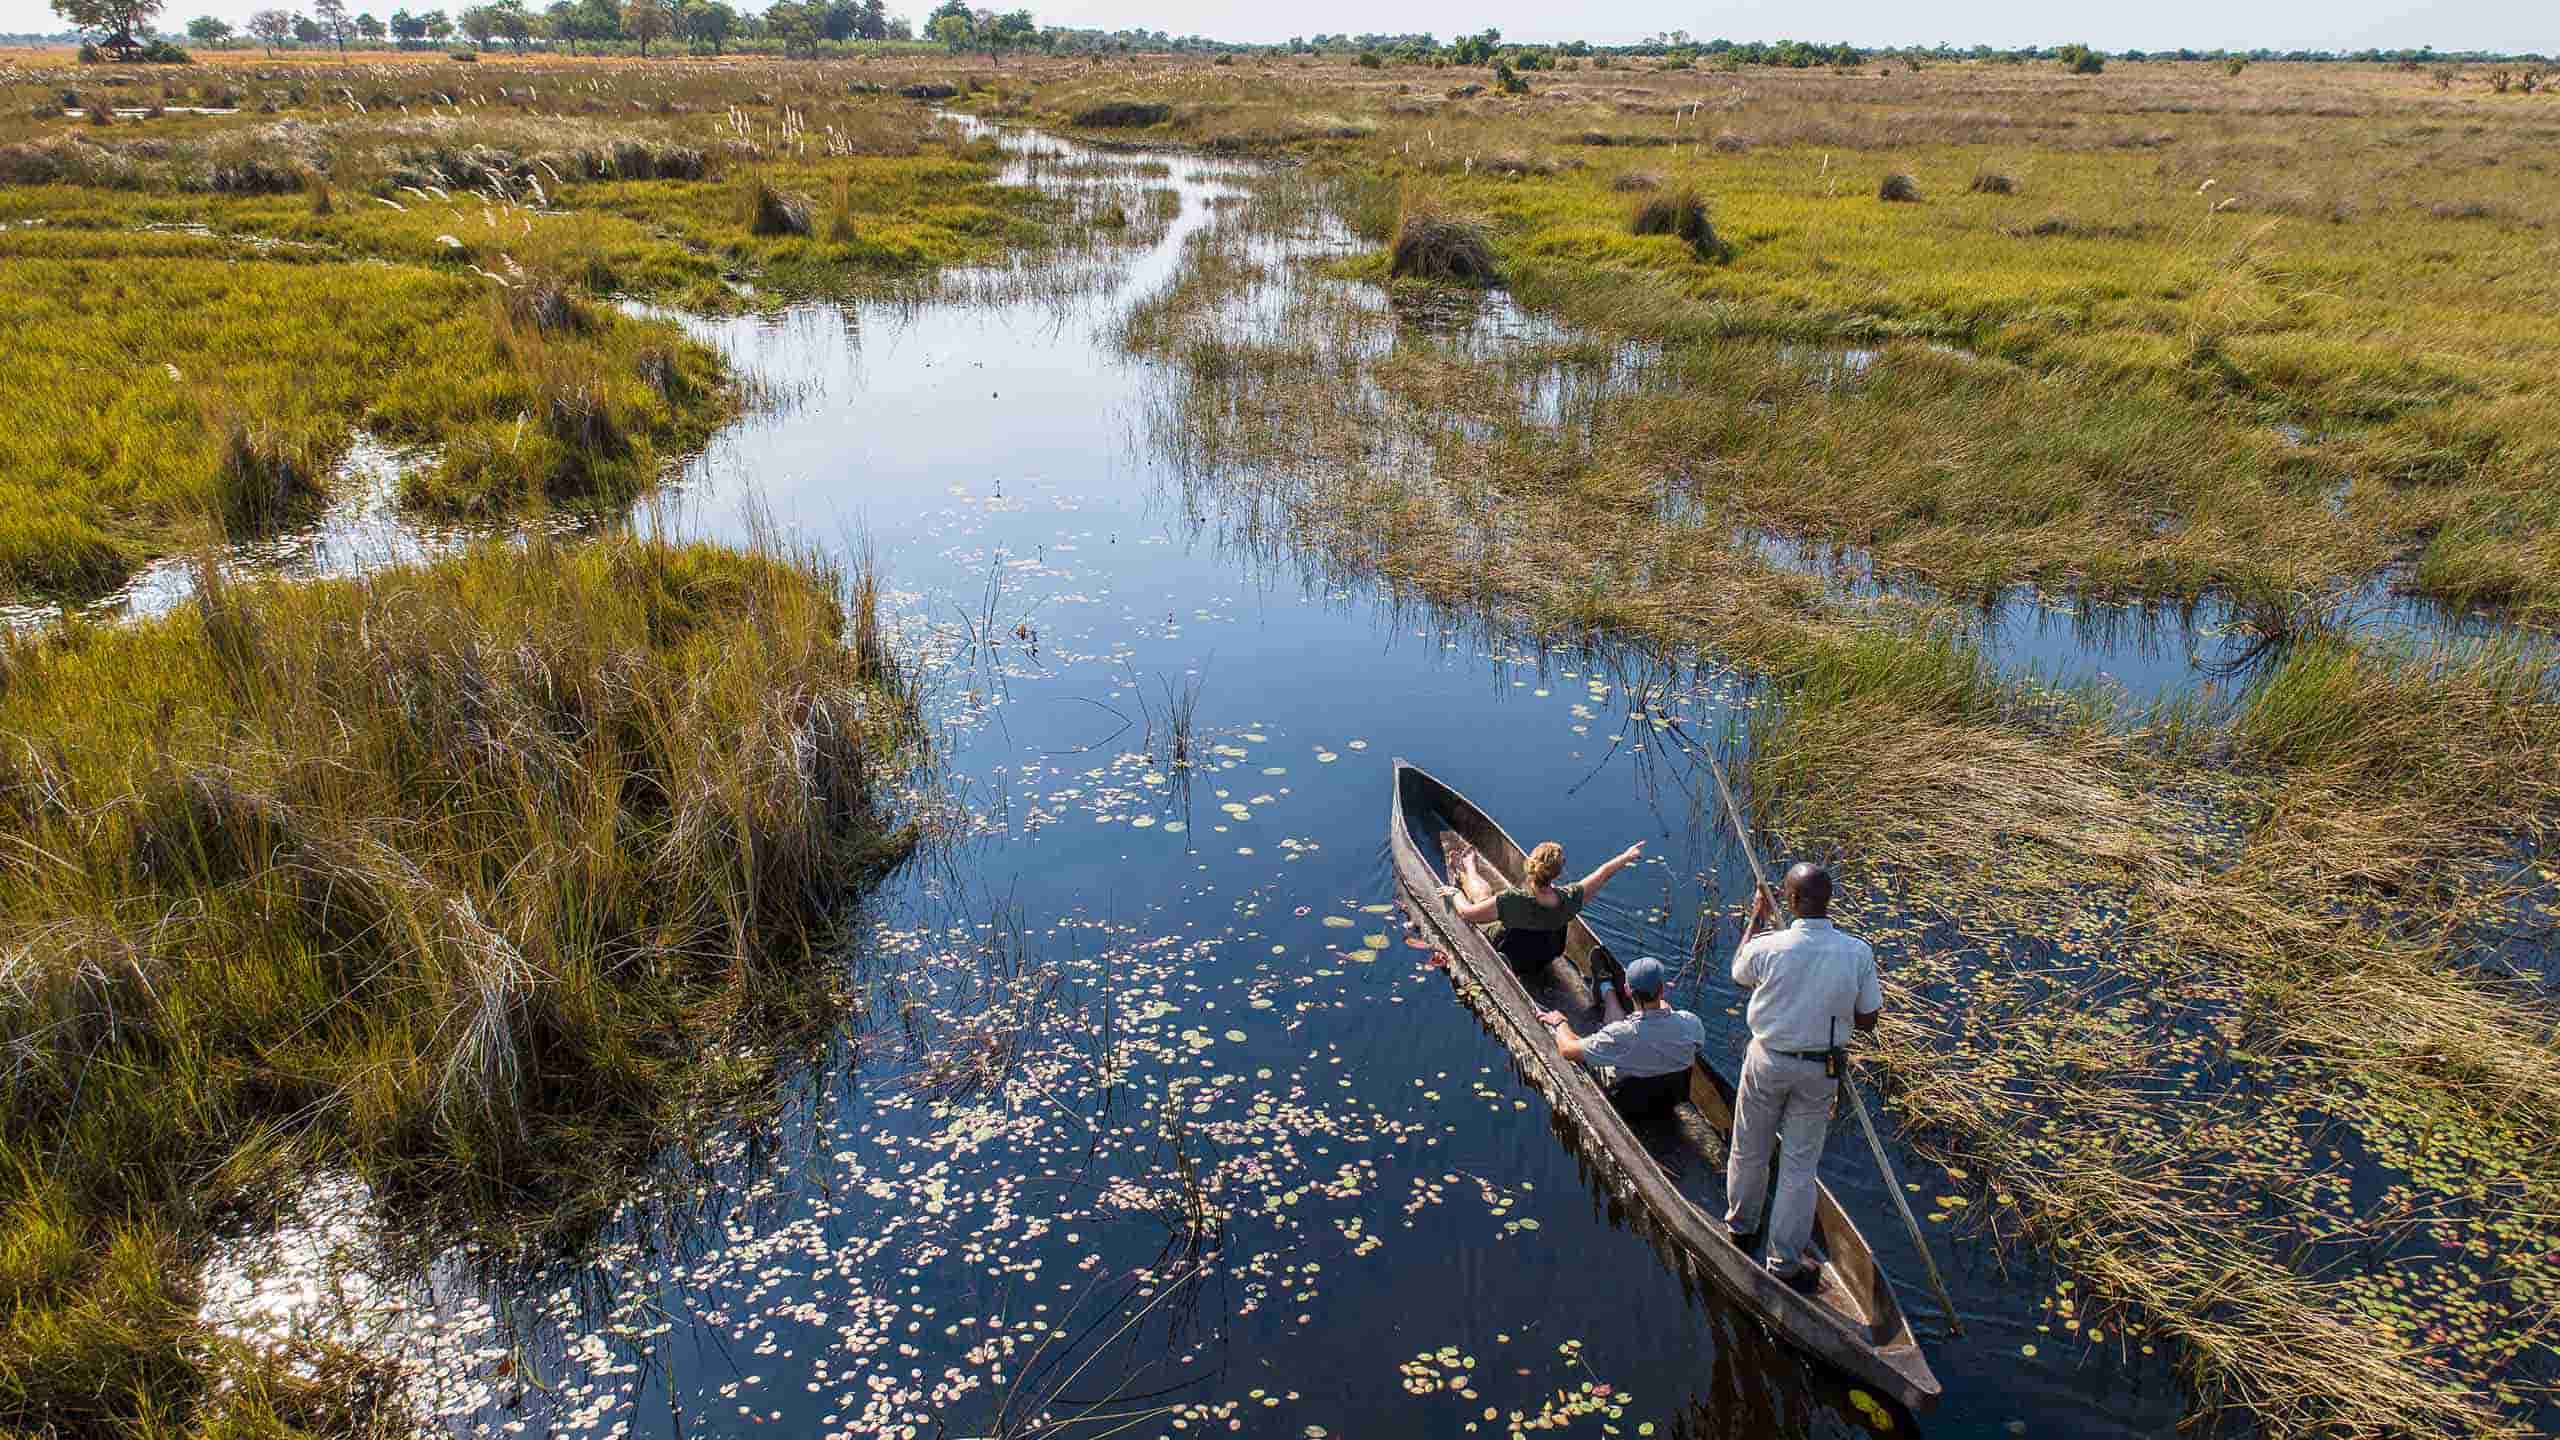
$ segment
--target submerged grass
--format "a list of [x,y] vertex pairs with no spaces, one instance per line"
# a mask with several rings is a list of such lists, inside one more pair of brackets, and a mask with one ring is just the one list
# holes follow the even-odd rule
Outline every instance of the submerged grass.
[[11,842],[0,891],[0,1428],[69,1437],[296,1428],[295,1407],[352,1403],[205,1332],[196,1318],[192,1260],[217,1219],[257,1210],[307,1166],[353,1169],[393,1206],[450,1224],[545,1223],[597,1205],[704,1089],[738,1085],[832,1013],[826,945],[867,881],[913,843],[885,799],[914,742],[912,712],[868,608],[877,589],[807,557],[615,540],[568,547],[491,545],[354,582],[246,584],[208,570],[191,608],[135,627],[72,626],[9,648],[0,730],[19,739],[0,767],[0,822]]

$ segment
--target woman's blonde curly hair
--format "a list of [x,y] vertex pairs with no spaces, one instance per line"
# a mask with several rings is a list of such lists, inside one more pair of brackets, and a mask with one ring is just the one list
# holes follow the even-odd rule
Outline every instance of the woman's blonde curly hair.
[[1532,886],[1549,885],[1561,874],[1564,862],[1564,853],[1559,842],[1550,841],[1539,844],[1527,857],[1525,868],[1526,878]]

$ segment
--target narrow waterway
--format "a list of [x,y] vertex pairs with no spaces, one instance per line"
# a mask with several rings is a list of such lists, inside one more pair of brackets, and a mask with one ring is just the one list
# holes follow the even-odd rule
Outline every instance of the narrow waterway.
[[[1715,812],[1698,751],[1749,699],[1739,676],[1654,668],[1606,649],[1546,654],[1193,519],[1148,423],[1171,377],[1114,344],[1119,319],[1177,275],[1189,237],[1245,203],[1235,172],[1179,158],[1138,182],[1180,195],[1171,226],[1071,287],[997,273],[959,279],[950,301],[805,308],[696,326],[775,397],[691,465],[653,522],[686,534],[868,547],[888,568],[902,634],[920,652],[941,750],[919,803],[957,805],[956,837],[901,874],[861,917],[855,954],[872,1006],[792,1088],[779,1118],[682,1154],[579,1255],[529,1272],[443,1255],[416,1281],[355,1291],[362,1331],[419,1359],[438,1416],[463,1434],[1169,1435],[1212,1430],[1298,1436],[1508,1432],[1533,1419],[1577,1433],[1797,1436],[1914,1428],[1712,1296],[1694,1296],[1589,1188],[1538,1098],[1401,929],[1383,860],[1390,758],[1402,754],[1460,785],[1525,840],[1560,838],[1578,869],[1639,838],[1649,855],[1594,906],[1621,953],[1664,956],[1720,1056],[1739,1053],[1739,998],[1720,972],[1746,879]],[[1822,1171],[1899,1281],[1948,1398],[1919,1428],[1958,1435],[2170,1436],[2187,1408],[2167,1356],[2137,1337],[2079,1328],[2064,1278],[1964,1227],[1950,1175],[1892,1147],[1964,1314],[1961,1336],[1942,1323],[1864,1147],[1838,1135]],[[225,1263],[227,1304],[289,1325],[340,1302],[293,1235]],[[1130,159],[1014,133],[1005,142],[1019,169],[1087,168],[1125,186]],[[363,1207],[335,1191],[315,1236]]]

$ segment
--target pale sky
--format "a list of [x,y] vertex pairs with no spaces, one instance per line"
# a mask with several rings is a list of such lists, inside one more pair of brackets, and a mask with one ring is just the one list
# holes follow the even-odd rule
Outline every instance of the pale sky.
[[[2079,41],[2105,49],[2250,48],[2345,50],[2433,45],[2443,50],[2560,51],[2560,8],[2546,0],[2477,0],[2431,5],[2405,0],[2158,0],[2138,6],[2065,6],[2019,0],[1956,0],[1922,6],[1903,0],[1736,0],[1710,7],[1669,0],[1590,0],[1571,6],[1511,0],[1302,0],[1054,0],[1030,5],[1042,23],[1108,29],[1139,27],[1246,42],[1268,42],[1319,33],[1431,31],[1444,39],[1490,25],[1519,40],[1623,42],[1674,29],[1739,40],[1792,38],[1865,44],[2043,45]],[[237,21],[269,2],[292,8],[291,0],[169,0],[161,27],[176,32],[190,16],[210,12]],[[0,32],[48,32],[63,28],[44,0],[0,0]],[[891,10],[921,16],[932,0],[891,0]],[[382,16],[409,0],[383,0],[373,7]],[[350,0],[350,10],[368,9],[368,0]],[[764,0],[745,0],[742,9],[760,9]],[[416,8],[432,8],[437,0],[415,0]],[[1018,0],[992,0],[1006,9]]]

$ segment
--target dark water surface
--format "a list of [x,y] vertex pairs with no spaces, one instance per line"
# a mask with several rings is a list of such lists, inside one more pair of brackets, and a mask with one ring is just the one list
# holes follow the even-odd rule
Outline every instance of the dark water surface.
[[[730,538],[772,527],[823,549],[868,542],[887,568],[904,637],[929,655],[927,701],[943,734],[931,795],[957,795],[967,834],[905,871],[864,915],[856,964],[876,1001],[819,1066],[797,1075],[781,1118],[680,1156],[577,1262],[492,1278],[446,1256],[423,1288],[385,1285],[364,1301],[380,1339],[423,1357],[442,1418],[473,1435],[1504,1434],[1531,1420],[1577,1434],[1829,1435],[1914,1429],[1713,1297],[1691,1298],[1641,1238],[1613,1223],[1501,1050],[1402,933],[1382,856],[1392,755],[1458,783],[1525,841],[1559,837],[1577,870],[1640,838],[1650,850],[1593,908],[1618,949],[1684,964],[1675,999],[1702,1014],[1729,1069],[1744,1032],[1722,971],[1746,874],[1715,812],[1696,748],[1744,700],[1732,675],[1646,672],[1610,652],[1537,654],[1189,527],[1146,435],[1163,374],[1116,351],[1106,333],[1127,305],[1165,283],[1231,183],[1205,161],[1172,161],[1182,218],[1085,293],[999,302],[810,308],[700,327],[781,401],[730,430],[686,475],[663,525]],[[1822,1170],[1897,1279],[1947,1393],[1929,1434],[2171,1435],[2185,1406],[2164,1354],[2070,1328],[2059,1277],[1948,1219],[1925,1224],[1965,1315],[1950,1334],[1853,1126],[1842,1124]],[[286,1324],[326,1288],[290,1276],[234,1283],[236,1307]],[[1917,1210],[1946,1217],[1949,1176],[1894,1148]],[[1172,763],[1166,710],[1196,686],[1189,767]],[[1723,915],[1704,964],[1688,964],[1702,903]]]

